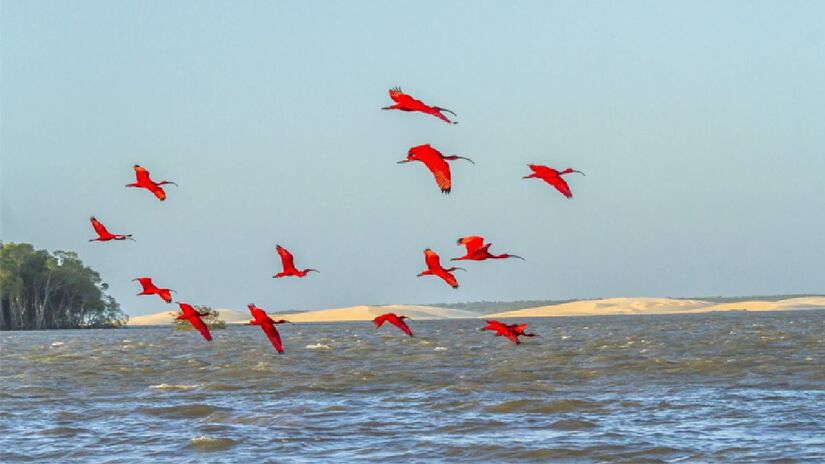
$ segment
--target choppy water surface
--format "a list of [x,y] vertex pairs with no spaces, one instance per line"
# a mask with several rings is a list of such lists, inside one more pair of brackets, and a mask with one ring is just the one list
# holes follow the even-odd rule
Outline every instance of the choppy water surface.
[[287,353],[277,356],[257,327],[231,327],[206,344],[196,332],[174,332],[167,328],[138,328],[119,330],[0,333],[0,461],[92,462],[181,461],[236,462],[381,461],[618,461],[629,462],[764,461],[783,458],[793,461],[824,462],[825,450],[825,311],[784,313],[738,313],[673,316],[529,319],[530,326],[543,336],[516,347],[500,337],[478,332],[479,320],[412,321],[417,338],[407,338],[388,326],[376,332],[369,323],[309,324],[282,327]]

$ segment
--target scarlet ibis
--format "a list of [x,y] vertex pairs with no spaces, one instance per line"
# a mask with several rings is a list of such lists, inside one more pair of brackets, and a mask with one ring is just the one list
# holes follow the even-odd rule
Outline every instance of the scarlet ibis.
[[534,333],[528,333],[525,331],[529,324],[525,323],[523,324],[508,324],[507,326],[516,332],[519,336],[532,337],[538,336]]
[[417,275],[419,277],[427,275],[434,275],[440,278],[453,288],[455,289],[459,287],[458,283],[452,272],[458,270],[467,271],[464,269],[459,267],[443,268],[440,263],[439,254],[428,248],[424,250],[425,262],[427,265],[427,269]]
[[376,329],[380,328],[384,322],[388,322],[395,326],[399,329],[406,334],[411,337],[414,335],[408,325],[404,321],[404,319],[410,319],[406,316],[399,316],[394,313],[390,312],[391,313],[386,313],[374,318],[373,322]]
[[98,236],[98,237],[93,239],[89,239],[89,241],[99,241],[122,240],[134,240],[131,234],[114,234],[110,233],[104,225],[93,216],[90,219],[90,220],[93,227]]
[[525,330],[528,324],[505,324],[496,320],[487,320],[487,325],[480,330],[490,330],[496,332],[495,336],[503,336],[509,339],[512,343],[517,344],[521,343],[518,337],[521,336],[532,337],[537,335],[530,333],[526,333]]
[[153,284],[152,279],[148,277],[140,277],[132,280],[134,281],[138,281],[142,287],[142,292],[136,295],[151,295],[156,294],[163,300],[167,303],[171,303],[172,299],[171,293],[176,291],[166,288],[159,288]]
[[211,334],[206,324],[202,321],[201,317],[210,315],[207,313],[201,313],[187,303],[178,303],[182,313],[177,319],[180,320],[188,320],[194,328],[198,330],[203,337],[208,341],[212,340]]
[[279,278],[291,276],[300,277],[298,278],[305,277],[310,272],[321,272],[315,269],[310,269],[298,270],[294,265],[294,257],[289,251],[280,245],[276,245],[276,250],[282,262],[283,271],[274,275],[273,278]]
[[458,116],[454,112],[445,108],[434,106],[429,106],[407,94],[403,93],[399,86],[389,90],[389,97],[395,102],[392,106],[383,107],[382,110],[399,110],[407,112],[412,112],[416,111],[432,115],[450,124],[457,124],[457,122],[450,121],[442,112],[448,112],[454,116]]
[[178,185],[174,182],[168,181],[155,182],[151,180],[149,171],[139,165],[135,164],[133,167],[136,175],[136,183],[126,184],[126,187],[130,187],[145,188],[155,195],[160,201],[164,201],[166,198],[166,194],[161,185]]
[[558,171],[543,165],[528,164],[528,167],[534,172],[531,174],[523,177],[524,179],[533,178],[539,178],[543,180],[554,187],[567,198],[571,198],[573,196],[567,182],[560,176],[572,173],[578,173],[584,175],[583,172],[569,168],[562,171]]
[[480,236],[468,236],[457,239],[457,244],[466,246],[466,253],[464,256],[451,259],[451,261],[460,260],[471,260],[482,261],[488,259],[500,259],[515,258],[525,260],[520,256],[506,253],[498,255],[489,253],[489,249],[491,243],[484,244],[484,238]]
[[274,320],[270,318],[264,310],[254,305],[254,303],[249,303],[248,307],[254,319],[248,324],[253,325],[259,325],[268,338],[272,345],[279,354],[283,354],[284,351],[280,335],[275,326],[276,324],[287,323],[291,323],[285,320]]
[[445,156],[428,144],[424,144],[410,148],[407,155],[407,158],[397,162],[400,164],[416,161],[421,161],[430,170],[434,177],[437,184],[441,188],[442,193],[449,194],[451,190],[451,174],[449,164],[446,162],[461,159],[474,163],[471,159],[456,155]]

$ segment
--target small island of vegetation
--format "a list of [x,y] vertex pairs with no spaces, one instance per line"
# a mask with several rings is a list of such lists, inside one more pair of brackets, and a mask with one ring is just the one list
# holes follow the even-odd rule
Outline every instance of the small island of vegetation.
[[[195,310],[202,314],[207,314],[201,318],[209,330],[225,329],[226,325],[226,322],[220,318],[220,312],[208,306],[204,306],[194,305]],[[178,319],[183,313],[181,309],[169,313],[172,318],[174,326],[174,330],[195,330],[190,321]]]
[[46,250],[36,250],[30,243],[0,243],[0,330],[26,330],[121,327],[127,322],[128,316],[122,312],[118,303],[106,293],[108,286],[97,272],[85,265],[75,252],[58,250],[51,253]]

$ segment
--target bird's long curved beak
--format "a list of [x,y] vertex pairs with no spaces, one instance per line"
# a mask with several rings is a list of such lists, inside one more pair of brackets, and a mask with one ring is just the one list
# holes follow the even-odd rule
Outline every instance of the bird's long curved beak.
[[518,255],[510,254],[509,253],[509,257],[514,258],[516,258],[527,261],[526,260],[526,259]]
[[412,160],[406,159],[402,160],[401,160],[396,163],[398,164],[402,164],[410,162]]
[[451,114],[456,117],[457,117],[457,114],[454,112],[448,109],[441,107],[436,107],[437,110],[447,112]]
[[456,156],[457,159],[462,159],[471,162],[473,164],[475,164],[476,163],[472,160],[468,158],[460,156]]
[[578,173],[584,176],[585,176],[585,173],[581,171],[575,170],[571,170],[572,173]]

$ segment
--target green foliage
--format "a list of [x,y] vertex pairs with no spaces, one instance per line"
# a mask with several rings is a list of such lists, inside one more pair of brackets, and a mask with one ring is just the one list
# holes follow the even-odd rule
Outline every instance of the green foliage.
[[75,252],[59,251],[50,254],[47,250],[35,250],[31,244],[21,243],[0,243],[0,330],[84,328],[119,327],[125,324],[128,318],[121,310],[119,304],[104,292],[109,288],[97,272],[84,265]]
[[[226,322],[219,318],[220,312],[207,306],[197,306],[193,305],[193,308],[201,314],[206,313],[209,314],[201,318],[210,330],[219,329],[225,329]],[[194,330],[194,328],[189,321],[177,319],[182,314],[182,310],[179,309],[169,313],[173,318],[174,326],[174,330]]]

